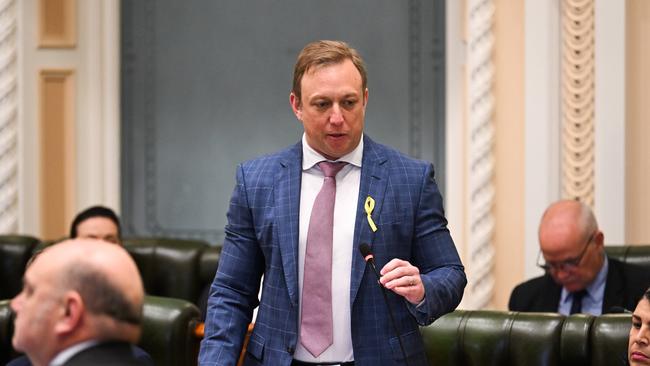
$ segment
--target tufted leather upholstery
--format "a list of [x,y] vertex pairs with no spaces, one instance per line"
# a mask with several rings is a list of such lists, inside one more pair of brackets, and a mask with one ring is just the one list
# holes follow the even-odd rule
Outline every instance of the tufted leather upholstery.
[[196,365],[199,351],[200,340],[194,333],[196,327],[200,320],[199,310],[195,305],[183,300],[161,297],[147,296],[144,306],[144,319],[142,336],[139,345],[151,355],[156,365]]
[[0,299],[5,299],[14,297],[19,293],[22,287],[22,276],[27,263],[40,240],[30,236],[14,235],[0,235],[0,280]]
[[[194,330],[199,321],[199,310],[192,304],[183,300],[150,296],[146,296],[143,311],[144,317],[142,337],[138,345],[151,355],[156,365],[163,366],[188,365],[196,365],[200,339],[194,335]],[[13,320],[8,300],[2,300],[0,304],[0,364],[4,365],[12,358],[17,356],[11,345],[11,339],[13,332]]]
[[430,326],[421,328],[430,364],[438,366],[465,366],[492,365],[496,366],[577,365],[622,365],[626,355],[628,335],[631,323],[629,314],[610,314],[597,317],[589,315],[577,314],[568,317],[552,313],[531,313],[484,311],[466,311],[458,310],[440,318]]
[[158,238],[134,238],[124,240],[124,246],[134,259],[141,273],[146,293],[152,295],[184,299],[196,304],[204,284],[201,280],[199,267],[203,251],[210,247],[205,241]]
[[622,246],[606,246],[605,249],[608,256],[618,259],[623,262],[631,263],[643,266],[650,269],[650,245],[624,245]]
[[220,257],[221,251],[221,246],[212,246],[204,250],[201,257],[199,268],[199,274],[201,283],[205,285],[210,286],[215,276]]
[[4,365],[11,359],[17,355],[12,347],[11,340],[13,333],[13,314],[9,306],[9,300],[0,301],[0,364]]
[[605,316],[595,317],[590,331],[591,359],[591,365],[598,366],[623,365],[627,357],[627,348],[631,323],[631,314],[610,314]]

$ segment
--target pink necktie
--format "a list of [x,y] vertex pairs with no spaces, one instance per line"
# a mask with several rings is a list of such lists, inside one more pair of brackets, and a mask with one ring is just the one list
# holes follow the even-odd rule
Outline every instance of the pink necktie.
[[300,338],[302,345],[316,358],[333,343],[332,301],[331,297],[332,275],[332,255],[333,219],[336,189],[335,176],[347,163],[319,162],[319,166],[325,175],[322,187],[316,198],[312,210],[308,230],[304,268]]

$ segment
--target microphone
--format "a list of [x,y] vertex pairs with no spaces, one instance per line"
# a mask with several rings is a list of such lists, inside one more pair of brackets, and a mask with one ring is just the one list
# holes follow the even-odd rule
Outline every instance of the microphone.
[[379,282],[380,278],[379,273],[376,268],[373,255],[368,244],[362,243],[359,247],[360,252],[363,257],[365,262],[370,265],[377,279],[377,282],[380,288],[384,298],[388,311],[391,322],[398,339],[399,344],[406,366],[410,366],[409,365],[407,357],[398,328],[397,328],[393,313],[387,296],[385,287]]
[[612,306],[611,308],[610,306],[608,313],[617,314],[631,314],[632,312],[625,308],[621,306]]

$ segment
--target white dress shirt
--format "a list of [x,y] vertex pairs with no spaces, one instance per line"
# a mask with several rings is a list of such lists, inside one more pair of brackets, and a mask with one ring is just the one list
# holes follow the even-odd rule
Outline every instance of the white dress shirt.
[[60,352],[53,358],[49,364],[49,366],[61,366],[74,356],[79,353],[100,343],[99,341],[95,340],[89,340],[71,346],[65,349]]
[[[299,341],[294,354],[295,359],[307,362],[345,362],[354,360],[351,332],[350,286],[352,265],[354,230],[359,191],[363,150],[363,136],[357,147],[351,152],[337,160],[349,163],[336,176],[336,194],[333,227],[332,283],[333,344],[316,358],[304,348]],[[316,164],[322,161],[328,160],[309,146],[303,133],[302,144],[303,154],[299,230],[299,267],[300,315],[302,310],[302,293],[307,235],[313,203],[323,184],[324,175]]]

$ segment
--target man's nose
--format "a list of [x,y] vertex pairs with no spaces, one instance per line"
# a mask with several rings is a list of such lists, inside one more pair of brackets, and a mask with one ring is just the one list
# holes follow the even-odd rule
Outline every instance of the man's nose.
[[341,108],[339,104],[335,103],[333,106],[331,115],[330,116],[330,123],[342,123],[344,120]]
[[11,309],[15,312],[18,312],[20,309],[22,305],[22,292],[17,295],[10,301],[10,305]]
[[561,281],[569,277],[569,271],[568,271],[561,267],[556,267],[554,271],[554,274],[557,279]]

